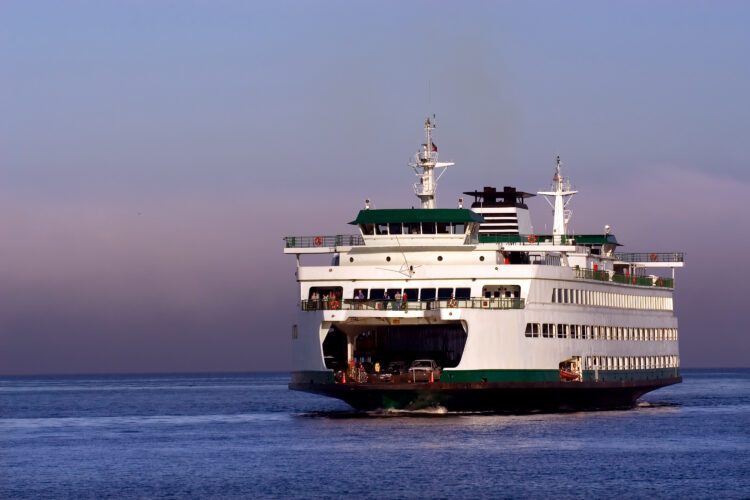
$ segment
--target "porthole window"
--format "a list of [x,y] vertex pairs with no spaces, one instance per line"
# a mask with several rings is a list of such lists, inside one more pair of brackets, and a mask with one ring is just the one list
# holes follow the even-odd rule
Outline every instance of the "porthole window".
[[391,257],[389,256],[387,256],[386,259],[387,262],[390,262],[391,261]]
[[485,259],[485,257],[484,256],[480,256],[479,259],[480,261],[484,261]]
[[349,260],[349,262],[354,262],[354,261],[353,257],[350,257]]
[[437,259],[438,261],[442,261],[443,259],[443,257],[442,256],[438,256]]

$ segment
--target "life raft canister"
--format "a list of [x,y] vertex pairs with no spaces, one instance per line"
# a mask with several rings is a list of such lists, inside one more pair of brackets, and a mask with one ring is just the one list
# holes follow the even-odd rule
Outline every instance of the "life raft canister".
[[536,236],[532,234],[527,237],[528,244],[529,243],[533,244],[537,242],[537,240]]
[[448,307],[454,308],[457,307],[457,300],[454,298],[452,298],[448,300]]
[[339,302],[336,300],[332,300],[329,305],[330,309],[335,310],[339,309]]
[[655,262],[658,258],[658,255],[655,253],[651,253],[653,254],[650,254],[649,258],[651,262]]
[[315,246],[320,246],[322,243],[322,238],[320,236],[316,236],[318,237],[315,237],[314,242]]

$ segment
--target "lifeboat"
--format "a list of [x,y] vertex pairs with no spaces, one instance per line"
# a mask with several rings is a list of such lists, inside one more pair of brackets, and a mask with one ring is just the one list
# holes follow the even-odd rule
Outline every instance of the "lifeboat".
[[576,380],[580,377],[575,373],[571,371],[564,369],[560,369],[559,371],[561,380],[568,381]]

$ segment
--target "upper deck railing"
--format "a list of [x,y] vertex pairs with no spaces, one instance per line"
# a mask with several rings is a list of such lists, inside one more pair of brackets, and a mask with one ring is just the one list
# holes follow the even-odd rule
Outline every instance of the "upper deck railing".
[[364,245],[364,241],[361,235],[336,235],[332,236],[288,236],[283,238],[285,242],[285,248],[305,248],[324,247],[347,246],[360,246]]
[[302,311],[333,310],[410,311],[429,310],[436,310],[444,308],[499,309],[522,309],[526,306],[524,299],[518,298],[470,298],[466,299],[450,299],[415,301],[385,300],[381,299],[363,300],[354,299],[334,300],[301,300],[301,307]]
[[624,262],[658,262],[660,263],[665,262],[669,263],[684,262],[684,252],[673,252],[649,253],[641,252],[639,253],[614,253],[614,258],[619,261]]
[[629,275],[614,273],[610,271],[606,271],[575,268],[576,278],[597,280],[600,281],[639,285],[640,286],[651,286],[669,288],[674,288],[674,280],[667,278]]

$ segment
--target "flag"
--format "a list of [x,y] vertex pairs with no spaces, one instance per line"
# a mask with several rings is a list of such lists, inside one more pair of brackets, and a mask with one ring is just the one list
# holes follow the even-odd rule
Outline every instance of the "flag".
[[436,152],[438,152],[438,149],[434,142],[432,142],[431,147],[431,151]]
[[559,178],[556,172],[553,178],[553,182],[559,182]]

